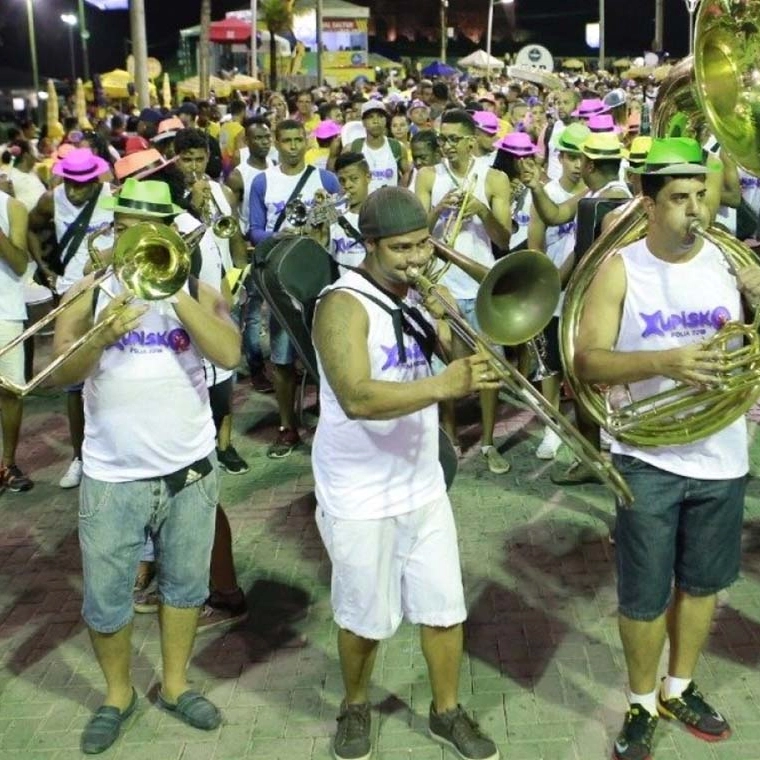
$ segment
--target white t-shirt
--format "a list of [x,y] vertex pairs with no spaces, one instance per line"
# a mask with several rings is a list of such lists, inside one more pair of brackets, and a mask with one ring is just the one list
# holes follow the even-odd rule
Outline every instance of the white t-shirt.
[[[686,262],[675,264],[664,262],[650,253],[645,238],[621,249],[620,254],[625,265],[626,289],[623,312],[615,349],[622,351],[657,351],[689,345],[710,338],[725,320],[742,320],[742,307],[735,277],[729,270],[727,262],[717,247],[706,241],[697,256]],[[748,471],[746,424],[743,416],[720,431],[698,441],[686,445],[639,448],[613,440],[611,451],[640,459],[663,470],[687,477],[711,480],[743,477]],[[675,380],[660,376],[628,384],[633,400],[645,399],[674,386]]]
[[370,147],[365,139],[361,151],[365,158],[369,167],[371,178],[369,186],[369,193],[384,186],[395,186],[399,185],[398,165],[388,138],[384,138],[384,143],[380,148],[376,149]]
[[[349,234],[341,225],[335,222],[330,227],[329,253],[338,265],[340,275],[346,274],[345,264],[356,268],[364,261],[366,250],[360,235]],[[341,215],[358,234],[358,212],[346,211]]]

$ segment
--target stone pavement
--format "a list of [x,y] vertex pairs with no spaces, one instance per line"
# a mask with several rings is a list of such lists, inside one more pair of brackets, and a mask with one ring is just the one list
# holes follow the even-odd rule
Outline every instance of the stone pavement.
[[[614,552],[608,541],[612,498],[598,485],[559,490],[548,479],[549,466],[532,456],[541,430],[528,412],[506,411],[496,432],[514,466],[511,473],[497,477],[487,472],[475,443],[477,413],[467,406],[465,442],[471,446],[451,493],[458,521],[469,614],[460,696],[511,760],[587,760],[607,757],[623,715],[625,676],[615,617]],[[250,393],[243,383],[236,390],[235,443],[252,467],[247,476],[223,476],[223,501],[232,522],[236,565],[251,608],[251,619],[234,630],[204,633],[197,642],[190,672],[193,683],[224,710],[224,725],[208,734],[188,728],[153,706],[160,666],[156,616],[136,616],[133,667],[141,704],[117,744],[102,757],[129,760],[320,760],[327,759],[341,687],[328,589],[330,569],[313,522],[312,478],[306,449],[278,462],[267,459],[264,451],[276,425],[274,398]],[[79,757],[79,732],[102,699],[103,682],[79,616],[81,585],[76,529],[77,493],[56,486],[69,457],[62,395],[29,399],[19,460],[38,482],[32,493],[0,495],[0,657],[0,760],[62,760]],[[749,485],[743,575],[720,610],[698,677],[700,685],[735,726],[732,740],[715,746],[703,743],[674,726],[661,723],[656,740],[656,760],[758,760],[760,756],[760,480]],[[414,628],[406,625],[379,653],[373,684],[373,731],[376,760],[439,760],[453,757],[426,738],[426,717],[431,695]]]

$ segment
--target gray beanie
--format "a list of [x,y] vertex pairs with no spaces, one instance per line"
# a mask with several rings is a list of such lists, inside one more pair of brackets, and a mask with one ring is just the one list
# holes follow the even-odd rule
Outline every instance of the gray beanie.
[[377,239],[390,237],[428,228],[427,215],[419,199],[410,191],[404,188],[385,186],[371,193],[361,207],[358,220],[359,230],[365,239]]

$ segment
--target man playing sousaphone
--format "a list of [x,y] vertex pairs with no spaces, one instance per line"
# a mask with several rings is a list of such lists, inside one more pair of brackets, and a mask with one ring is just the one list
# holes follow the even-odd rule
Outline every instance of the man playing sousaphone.
[[[452,109],[442,114],[439,141],[444,158],[442,163],[420,169],[414,191],[428,213],[428,224],[434,235],[481,265],[491,267],[495,262],[491,243],[502,249],[508,249],[511,229],[509,181],[504,174],[488,167],[474,157],[476,127],[471,115],[462,110]],[[498,390],[481,393],[482,429],[481,451],[491,472],[506,473],[511,467],[494,445],[493,434],[495,424]],[[456,299],[463,316],[474,329],[479,330],[475,313],[475,300],[480,283],[454,265],[440,281]],[[457,441],[453,404],[448,404],[442,410],[443,426],[453,442]]]
[[[628,671],[630,705],[613,753],[618,760],[638,760],[651,756],[652,741],[659,715],[678,721],[699,738],[714,742],[729,737],[730,725],[703,697],[692,678],[709,631],[718,591],[733,583],[738,576],[747,456],[745,419],[740,417],[720,431],[691,444],[642,448],[612,440],[613,463],[628,482],[635,498],[632,509],[617,508],[616,541],[620,632]],[[675,384],[714,386],[722,353],[704,344],[728,320],[742,320],[742,295],[751,303],[760,301],[760,268],[750,267],[734,273],[718,247],[694,234],[691,227],[695,222],[706,228],[711,216],[705,201],[707,168],[698,142],[684,138],[655,139],[641,171],[643,201],[649,224],[646,237],[623,248],[602,265],[585,296],[575,353],[574,370],[583,382],[613,386],[628,385],[634,399],[645,399]],[[666,638],[670,644],[668,671],[658,690],[657,671]]]
[[[85,429],[78,532],[83,558],[84,599],[82,612],[107,688],[104,702],[83,730],[82,750],[91,754],[103,752],[115,741],[125,720],[134,712],[137,699],[130,672],[133,583],[147,533],[160,549],[158,585],[163,675],[157,704],[196,728],[211,730],[220,724],[221,714],[209,700],[188,688],[186,668],[191,654],[199,611],[208,596],[209,567],[218,497],[214,429],[202,359],[232,370],[240,359],[240,335],[221,294],[193,277],[163,301],[138,299],[124,287],[117,270],[92,293],[72,302],[56,321],[53,356],[61,357],[95,325],[106,325],[56,370],[55,381],[62,386],[84,381]],[[100,201],[114,212],[117,267],[120,238],[141,222],[152,221],[159,230],[183,210],[172,203],[169,186],[162,182],[129,180],[118,197]],[[151,242],[150,260],[141,265],[135,249],[127,251],[126,263],[137,266],[136,285],[161,287],[163,281],[174,277],[171,263],[164,268],[155,262],[156,249],[164,245],[158,238]],[[67,299],[92,285],[93,275],[87,276],[70,290]],[[167,250],[167,260],[174,260],[180,269],[188,252]]]

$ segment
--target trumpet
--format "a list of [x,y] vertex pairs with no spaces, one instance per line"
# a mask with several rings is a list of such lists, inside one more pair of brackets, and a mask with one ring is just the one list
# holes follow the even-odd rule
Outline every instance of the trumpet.
[[215,197],[208,179],[203,175],[193,173],[192,180],[193,185],[199,180],[205,180],[203,190],[203,200],[200,208],[201,220],[206,227],[211,228],[215,236],[225,239],[229,239],[235,235],[239,228],[235,217],[224,213]]
[[459,198],[457,204],[458,206],[456,214],[450,213],[447,218],[442,234],[441,238],[444,243],[449,246],[453,246],[457,238],[461,232],[466,208],[472,196],[475,184],[478,178],[477,174],[470,174],[463,186],[458,189]]
[[286,207],[286,218],[290,226],[303,233],[306,229],[334,223],[340,215],[339,209],[346,204],[347,196],[339,194],[332,195],[318,190],[314,197],[314,203],[309,207],[300,195],[290,201]]

